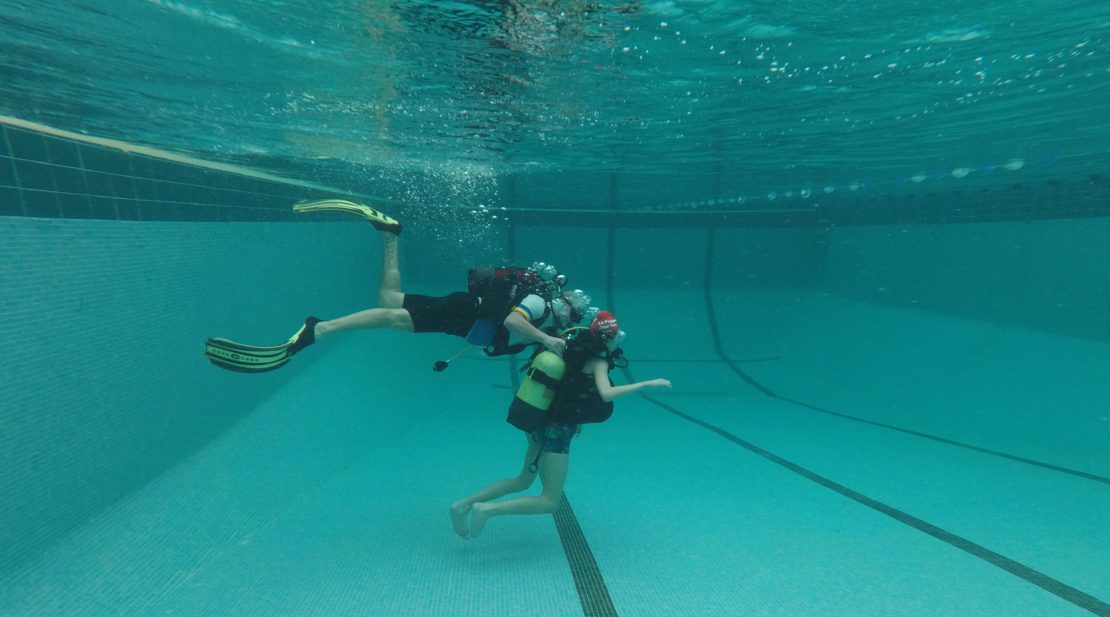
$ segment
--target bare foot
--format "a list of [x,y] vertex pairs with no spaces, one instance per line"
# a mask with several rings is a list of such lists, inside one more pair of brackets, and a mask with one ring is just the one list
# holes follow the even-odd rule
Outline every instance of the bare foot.
[[449,509],[452,525],[456,533],[463,538],[467,538],[469,533],[467,521],[467,516],[471,507],[464,506],[457,502],[449,507]]
[[476,538],[480,534],[486,522],[491,515],[488,511],[491,507],[491,504],[481,503],[476,503],[471,508],[471,523],[468,538]]

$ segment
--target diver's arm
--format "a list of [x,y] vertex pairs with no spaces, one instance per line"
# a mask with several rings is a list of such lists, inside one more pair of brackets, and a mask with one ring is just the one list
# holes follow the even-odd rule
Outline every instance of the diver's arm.
[[616,386],[612,385],[608,377],[608,366],[606,361],[601,359],[590,360],[587,370],[593,374],[598,393],[605,402],[609,402],[617,398],[634,393],[646,388],[671,388],[671,383],[665,379],[656,379],[637,382],[630,384]]
[[566,341],[561,338],[548,335],[532,325],[524,315],[519,312],[514,310],[504,319],[503,324],[510,332],[541,343],[548,349],[556,353],[561,355],[566,347]]

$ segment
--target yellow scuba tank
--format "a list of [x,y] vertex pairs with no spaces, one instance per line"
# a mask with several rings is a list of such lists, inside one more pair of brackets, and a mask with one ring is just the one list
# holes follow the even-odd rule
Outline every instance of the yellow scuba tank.
[[531,367],[516,394],[516,398],[543,411],[548,411],[564,375],[566,365],[560,356],[550,351],[542,351],[531,363]]
[[562,357],[546,349],[535,357],[511,404],[507,421],[521,430],[531,433],[541,429],[548,424],[547,412],[550,408],[564,377],[566,367]]

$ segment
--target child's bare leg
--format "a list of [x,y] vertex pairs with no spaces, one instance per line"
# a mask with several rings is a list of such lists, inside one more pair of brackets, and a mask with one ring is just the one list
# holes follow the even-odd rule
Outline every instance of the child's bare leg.
[[454,529],[461,537],[467,537],[469,532],[466,520],[467,515],[473,504],[492,500],[508,494],[523,491],[531,486],[535,478],[535,474],[529,471],[529,466],[539,452],[540,444],[533,443],[529,435],[523,468],[520,473],[515,477],[497,481],[474,494],[452,504],[449,509]]
[[540,459],[540,474],[543,485],[542,495],[536,496],[525,496],[497,503],[477,502],[471,508],[471,521],[468,537],[475,538],[480,534],[487,520],[495,516],[512,515],[547,514],[552,513],[557,509],[562,497],[569,461],[569,453],[559,453],[543,452]]

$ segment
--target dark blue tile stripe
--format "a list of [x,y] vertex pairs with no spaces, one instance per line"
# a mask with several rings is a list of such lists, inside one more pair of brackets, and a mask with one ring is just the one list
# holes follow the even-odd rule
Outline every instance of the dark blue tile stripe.
[[[587,540],[579,524],[567,497],[564,492],[557,510],[553,514],[553,519],[564,550],[583,612],[584,617],[619,617]],[[506,256],[509,263],[514,263],[516,256],[516,245],[515,226],[511,225],[507,228],[506,243]],[[507,356],[513,393],[519,388],[520,380],[517,361],[514,355]]]
[[[906,434],[1008,460],[1053,471],[1104,484],[1110,485],[1110,478],[1104,476],[1011,454],[909,429],[833,411],[811,404],[780,396],[774,396],[779,400],[825,414]],[[735,372],[739,370],[734,364],[728,363]]]
[[[1051,593],[1076,606],[1101,616],[1110,616],[1110,605],[1096,597],[1064,583],[1019,562],[865,495],[813,472],[741,438],[723,429],[688,414],[649,395],[642,395],[649,402],[686,421],[706,429],[751,452],[821,486],[834,491],[852,500],[979,558]],[[612,276],[614,269],[615,245],[614,236],[611,232],[609,239],[609,253],[606,290],[608,305],[614,307]],[[711,283],[713,251],[708,249],[705,286],[709,288]],[[628,382],[635,382],[635,377],[627,367],[622,370]],[[739,371],[734,362],[722,356],[726,364]],[[712,294],[706,293],[707,305],[711,306]],[[718,339],[717,348],[723,351]],[[718,332],[714,322],[713,331]]]
[[742,371],[725,355],[720,337],[717,318],[711,295],[711,283],[715,253],[716,234],[714,229],[707,229],[706,249],[706,256],[704,286],[705,302],[708,314],[708,319],[715,350],[719,357],[735,371],[741,378],[755,389],[768,396],[778,398],[775,394]]
[[771,398],[814,411],[859,423],[870,425],[1001,458],[1061,473],[1104,484],[1110,485],[1110,478],[1087,472],[958,441],[943,437],[830,410],[819,406],[777,394],[757,381],[737,365],[724,351],[719,332],[712,294],[712,279],[714,259],[715,231],[710,229],[707,234],[707,242],[704,292],[708,321],[716,352],[724,364],[743,380],[758,391]]
[[796,474],[946,543],[1002,569],[1057,596],[1074,605],[1101,616],[1110,616],[1110,604],[1001,554],[973,542],[826,478],[740,438],[716,426],[689,415],[650,396],[644,395],[648,401],[680,418],[711,431],[751,452]]
[[558,533],[566,556],[585,617],[619,617],[592,552],[567,498],[564,493],[559,506],[553,515]]

